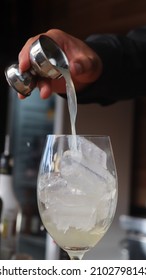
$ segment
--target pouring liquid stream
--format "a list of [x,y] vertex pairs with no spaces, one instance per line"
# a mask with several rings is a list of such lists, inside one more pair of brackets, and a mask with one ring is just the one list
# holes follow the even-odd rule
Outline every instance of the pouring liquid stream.
[[59,68],[59,70],[63,76],[65,80],[66,84],[66,88],[67,98],[69,114],[70,118],[71,128],[72,135],[74,135],[73,140],[71,144],[71,149],[77,150],[76,143],[76,130],[75,125],[77,113],[77,102],[75,89],[70,73],[68,69]]

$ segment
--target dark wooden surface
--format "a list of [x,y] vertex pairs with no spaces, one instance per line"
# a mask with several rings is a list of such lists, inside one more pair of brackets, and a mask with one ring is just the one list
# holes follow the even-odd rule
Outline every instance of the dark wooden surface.
[[[36,1],[34,0],[35,10],[33,14],[32,29],[35,34],[39,31],[43,32],[45,30],[52,28],[60,28],[67,32],[70,32],[74,35],[84,38],[92,33],[97,32],[101,33],[104,32],[114,32],[121,33],[126,32],[130,29],[136,27],[140,25],[146,24],[146,1],[144,0],[134,1],[136,0],[69,0],[71,1],[66,0],[52,1],[42,0],[40,5],[40,1]],[[41,14],[43,16],[41,19]]]

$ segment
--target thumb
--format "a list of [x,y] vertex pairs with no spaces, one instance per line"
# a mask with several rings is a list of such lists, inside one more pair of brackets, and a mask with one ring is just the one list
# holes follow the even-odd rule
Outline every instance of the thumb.
[[74,60],[70,61],[70,71],[73,73],[71,74],[77,75],[86,74],[91,71],[92,65],[92,64],[89,58],[85,57],[87,58],[81,58],[77,60]]
[[100,65],[96,59],[96,61],[93,59],[89,57],[85,57],[83,58],[81,60],[81,58],[75,61],[70,61],[70,65],[69,66],[72,77],[81,82],[92,82],[96,80],[99,76],[101,71],[100,66]]

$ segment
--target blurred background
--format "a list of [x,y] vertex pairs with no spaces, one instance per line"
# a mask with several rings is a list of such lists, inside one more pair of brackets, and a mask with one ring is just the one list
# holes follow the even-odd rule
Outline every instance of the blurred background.
[[[30,97],[23,101],[18,100],[17,96],[13,90],[9,88],[4,75],[5,68],[11,64],[17,62],[18,53],[28,38],[52,28],[58,28],[70,33],[82,39],[94,33],[113,33],[124,34],[134,28],[146,24],[146,4],[145,0],[134,1],[134,0],[61,0],[57,1],[43,0],[27,0],[23,1],[19,0],[2,0],[0,12],[1,39],[0,52],[0,86],[0,152],[3,152],[6,132],[10,134],[10,144],[11,150],[14,160],[13,179],[15,192],[22,209],[23,223],[21,230],[21,234],[19,250],[32,256],[32,258],[39,259],[48,258],[49,244],[49,238],[46,239],[46,232],[42,228],[37,209],[36,194],[36,182],[38,167],[45,135],[49,133],[70,133],[70,124],[66,102],[55,95],[49,100],[40,100],[39,93],[36,89]],[[119,197],[117,211],[112,227],[99,244],[90,252],[84,256],[88,259],[106,259],[135,258],[135,253],[131,253],[129,245],[131,241],[139,245],[141,241],[140,250],[144,250],[144,258],[145,256],[145,234],[138,231],[127,228],[119,223],[121,215],[137,218],[142,218],[145,222],[146,214],[146,105],[146,98],[140,98],[136,100],[117,102],[119,103],[105,107],[96,104],[86,105],[78,105],[77,128],[77,133],[82,134],[108,134],[111,138],[116,162],[119,181]]]

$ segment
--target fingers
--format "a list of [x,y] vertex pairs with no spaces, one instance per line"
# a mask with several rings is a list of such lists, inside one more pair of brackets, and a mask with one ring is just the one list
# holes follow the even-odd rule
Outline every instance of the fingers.
[[51,80],[49,83],[49,80],[39,80],[38,85],[38,86],[40,93],[40,97],[43,99],[45,99],[49,97],[49,95],[50,97],[52,93]]
[[30,47],[35,40],[38,40],[36,39],[40,36],[37,35],[37,36],[30,38],[23,47],[19,54],[18,58],[19,62],[19,69],[22,73],[23,72],[30,68],[31,64],[30,65],[30,60],[29,53]]
[[19,99],[25,99],[26,97],[19,93],[17,94]]
[[[62,77],[63,78],[53,80],[46,78],[41,79],[41,77],[38,81],[37,86],[39,88],[40,96],[42,99],[46,99],[46,98],[50,97],[53,92],[56,93],[64,93],[65,95],[66,91],[66,83],[64,78]],[[18,94],[18,98],[20,99],[24,99],[25,97],[19,93]]]
[[[38,82],[39,93],[40,91],[40,97],[43,99],[47,99],[50,95],[51,97],[52,91],[51,84],[47,81],[48,82],[41,80]],[[22,100],[26,98],[25,96],[24,96],[20,93],[17,94],[19,99]]]

